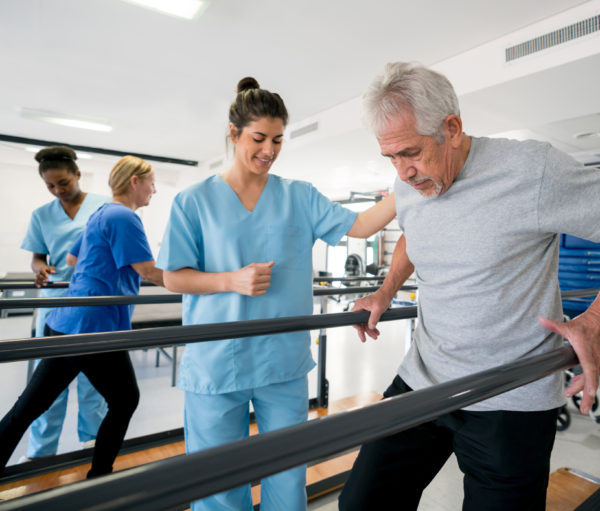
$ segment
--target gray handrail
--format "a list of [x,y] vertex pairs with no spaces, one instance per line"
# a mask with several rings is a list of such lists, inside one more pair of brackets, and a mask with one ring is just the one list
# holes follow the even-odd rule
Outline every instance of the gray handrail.
[[[129,295],[107,296],[87,296],[16,298],[0,298],[0,310],[5,309],[46,308],[81,306],[99,306],[144,304],[179,303],[183,300],[181,294],[161,294],[159,295]],[[379,286],[345,287],[326,287],[318,286],[313,288],[313,296],[330,296],[352,294],[372,293],[377,290]],[[402,286],[401,291],[413,291],[418,288],[413,285]]]
[[334,415],[194,453],[152,463],[93,480],[85,481],[0,504],[0,511],[44,511],[58,508],[62,511],[158,511],[186,505],[191,501],[271,475],[316,459],[337,454],[366,442],[394,434],[431,420],[442,415],[515,388],[577,364],[577,359],[571,347],[566,347],[548,353],[527,358],[428,388],[393,397],[363,408]]
[[[67,288],[69,285],[69,281],[50,281],[40,288],[34,284],[34,280],[12,279],[0,279],[0,291],[9,290],[45,289],[43,288],[50,289]],[[141,285],[142,287],[150,286],[154,286],[156,285],[146,280],[142,280]]]
[[[84,306],[100,306],[123,305],[146,304],[175,303],[181,303],[182,299],[182,295],[178,294],[161,294],[159,295],[129,295],[107,296],[80,296],[58,297],[14,298],[0,298],[0,310],[5,309],[46,308]],[[322,287],[313,287],[313,296],[328,296],[365,293],[371,293],[377,290],[378,286],[370,286],[366,287],[346,287],[342,288]]]
[[[327,282],[325,283],[340,282],[372,281],[376,282],[385,280],[385,276],[361,276],[359,277],[314,277],[312,282],[317,283]],[[0,279],[0,290],[25,289],[38,289],[33,279]],[[68,281],[55,281],[47,283],[46,288],[64,288],[68,287],[69,283]],[[143,286],[154,286],[153,283],[144,280],[141,284]]]
[[[0,309],[48,308],[82,306],[100,306],[146,304],[178,303],[182,302],[182,295],[176,294],[162,294],[158,295],[92,296],[77,297],[75,296],[65,297],[14,298],[0,298]],[[313,296],[334,296],[338,295],[372,293],[377,290],[378,286],[352,287],[324,287],[318,286],[313,288]],[[597,295],[600,289],[596,288],[575,290],[566,290],[561,292],[561,299],[593,296]],[[400,288],[401,291],[414,291],[419,288],[414,285],[405,285]]]
[[[369,315],[369,311],[358,311],[326,314],[251,320],[200,325],[149,328],[134,330],[16,339],[0,340],[0,362],[4,362],[63,356],[159,347],[180,344],[299,331],[367,323]],[[417,306],[410,306],[390,309],[382,315],[380,321],[386,321],[413,318],[417,316]]]

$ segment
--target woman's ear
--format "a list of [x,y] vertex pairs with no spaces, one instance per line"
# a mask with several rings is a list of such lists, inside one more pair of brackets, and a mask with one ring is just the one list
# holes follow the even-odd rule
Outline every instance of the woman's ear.
[[233,143],[237,143],[238,137],[238,131],[234,124],[233,123],[229,123],[229,136],[231,140]]

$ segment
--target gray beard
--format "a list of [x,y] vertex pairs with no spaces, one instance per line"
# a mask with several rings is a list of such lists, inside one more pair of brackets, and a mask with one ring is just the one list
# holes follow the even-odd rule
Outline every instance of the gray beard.
[[433,193],[426,194],[422,192],[419,192],[422,196],[423,197],[428,200],[436,198],[441,194],[442,187],[443,186],[439,184],[432,181],[435,187],[435,189]]

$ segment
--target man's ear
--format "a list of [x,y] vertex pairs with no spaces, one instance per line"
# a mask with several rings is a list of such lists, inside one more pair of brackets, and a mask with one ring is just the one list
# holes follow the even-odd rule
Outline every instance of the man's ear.
[[444,121],[450,142],[453,147],[459,147],[462,139],[462,121],[459,115],[455,114],[450,114]]

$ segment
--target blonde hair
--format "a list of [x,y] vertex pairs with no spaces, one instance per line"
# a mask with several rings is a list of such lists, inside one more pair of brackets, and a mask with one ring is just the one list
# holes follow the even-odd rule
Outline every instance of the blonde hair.
[[136,176],[143,179],[153,173],[153,169],[150,164],[138,157],[127,155],[120,159],[113,168],[110,174],[108,183],[114,195],[121,195],[127,193],[129,186],[131,177]]

